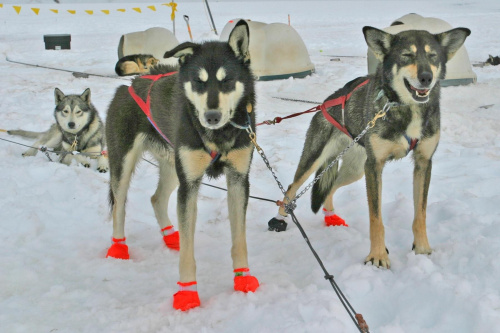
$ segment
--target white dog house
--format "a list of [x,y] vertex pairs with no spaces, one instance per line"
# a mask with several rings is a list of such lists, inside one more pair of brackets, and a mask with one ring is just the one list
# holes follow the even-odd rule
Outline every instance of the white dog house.
[[[306,47],[303,41],[294,28],[288,25],[280,23],[273,23],[269,24],[247,20],[250,31],[250,44],[249,48],[251,60],[251,68],[254,75],[261,81],[281,79],[285,79],[291,77],[298,78],[302,78],[314,72],[315,68],[311,61]],[[231,32],[239,19],[235,19],[228,22],[223,29],[220,36],[220,41],[227,41]]]
[[159,27],[154,27],[144,31],[134,32],[126,34],[121,36],[118,48],[118,59],[128,55],[139,54],[152,54],[156,59],[162,60],[165,52],[172,49],[179,44],[178,40],[170,30]]
[[[447,64],[447,73],[445,79],[441,81],[441,86],[464,85],[477,82],[477,77],[472,68],[465,46],[462,46]],[[434,34],[443,32],[453,28],[450,24],[440,19],[429,17],[423,17],[417,14],[408,14],[393,22],[390,27],[383,29],[385,31],[392,34],[396,34],[402,31],[411,30],[425,30]],[[375,57],[372,51],[368,49],[368,73],[371,74],[375,72],[379,62]]]

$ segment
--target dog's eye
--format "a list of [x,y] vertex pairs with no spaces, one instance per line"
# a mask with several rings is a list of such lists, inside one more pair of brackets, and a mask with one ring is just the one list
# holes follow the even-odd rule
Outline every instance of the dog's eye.
[[68,110],[63,110],[62,113],[66,115],[70,113],[69,112]]
[[430,57],[428,58],[435,59],[437,58],[437,53],[431,53],[428,55]]
[[402,57],[407,58],[411,58],[413,57],[413,53],[405,52],[407,53],[403,53],[402,56]]

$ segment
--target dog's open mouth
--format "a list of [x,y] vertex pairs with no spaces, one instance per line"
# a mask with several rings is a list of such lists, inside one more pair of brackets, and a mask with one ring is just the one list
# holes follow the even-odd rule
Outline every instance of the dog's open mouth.
[[429,94],[431,90],[432,89],[420,89],[416,88],[413,86],[405,79],[405,84],[409,92],[411,93],[414,100],[421,103],[426,102],[427,102],[429,98]]

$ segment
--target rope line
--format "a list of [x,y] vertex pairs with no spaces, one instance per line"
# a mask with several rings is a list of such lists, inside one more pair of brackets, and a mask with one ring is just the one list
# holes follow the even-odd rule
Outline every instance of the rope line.
[[[276,201],[271,199],[254,196],[249,195],[249,197],[254,199],[271,202],[276,204],[277,203]],[[210,184],[202,182],[203,185],[221,190],[225,191],[227,192],[228,190],[224,188]],[[154,166],[159,167],[158,165],[144,158],[141,158],[145,161],[150,164]]]

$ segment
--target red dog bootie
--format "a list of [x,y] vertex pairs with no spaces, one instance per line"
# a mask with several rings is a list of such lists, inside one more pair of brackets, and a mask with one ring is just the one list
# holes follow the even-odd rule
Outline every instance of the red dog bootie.
[[345,223],[345,220],[340,217],[333,212],[335,211],[328,211],[324,208],[323,207],[324,219],[326,226],[343,226],[348,227],[348,224]]
[[173,295],[173,305],[174,309],[184,311],[200,306],[200,301],[197,290],[197,281],[187,282],[188,283],[176,282],[179,286],[179,291]]
[[125,242],[127,238],[123,237],[125,238],[119,239],[112,238],[112,244],[107,253],[106,258],[111,257],[113,258],[126,260],[129,259],[128,247]]
[[257,278],[251,275],[249,268],[241,268],[233,270],[235,274],[234,281],[234,290],[239,291],[246,292],[244,293],[251,292],[255,292],[259,286],[259,282]]
[[161,229],[161,231],[163,235],[163,239],[167,247],[171,249],[179,251],[180,248],[179,233],[180,232],[176,231],[172,225]]

